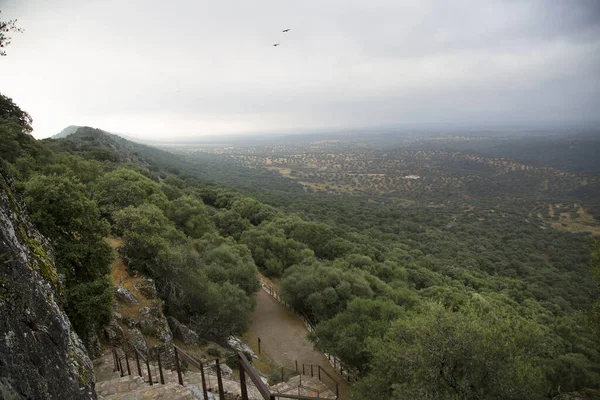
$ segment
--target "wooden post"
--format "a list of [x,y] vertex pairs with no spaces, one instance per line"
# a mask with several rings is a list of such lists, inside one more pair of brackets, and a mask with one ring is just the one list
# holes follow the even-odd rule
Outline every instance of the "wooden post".
[[152,387],[153,384],[151,372],[149,364],[149,357],[147,353],[146,362],[147,371],[148,373],[149,383]]
[[183,379],[182,377],[180,364],[178,355],[178,351],[176,347],[174,348],[175,352],[175,361],[179,384],[183,386]]
[[311,366],[311,377],[314,377],[313,368],[313,364],[309,365]]
[[305,375],[305,364],[302,364],[302,374]]
[[219,359],[216,359],[216,366],[217,378],[219,393],[220,400],[225,400],[223,385],[220,366]]
[[157,359],[159,368],[160,380],[161,384],[165,385],[164,378],[162,368],[161,360],[160,358],[160,354],[161,353],[157,352]]
[[321,367],[319,364],[318,369],[318,378],[320,382],[321,380]]
[[128,359],[128,357],[127,353],[125,353],[125,357],[127,369],[128,375],[131,375],[130,367]]
[[138,351],[134,348],[136,359],[136,363],[139,376],[141,377],[143,376],[141,370],[139,359]]
[[259,336],[258,341],[258,353],[261,354],[261,340]]
[[207,392],[207,388],[204,370],[203,364],[201,362],[200,364],[200,368],[202,383],[203,388],[203,392],[204,400],[209,400]]
[[296,359],[295,361],[295,370],[297,374],[298,372],[298,363]]
[[249,400],[248,397],[246,384],[244,367],[241,361],[241,357],[238,353],[239,370],[240,376],[240,384],[241,390],[242,400]]

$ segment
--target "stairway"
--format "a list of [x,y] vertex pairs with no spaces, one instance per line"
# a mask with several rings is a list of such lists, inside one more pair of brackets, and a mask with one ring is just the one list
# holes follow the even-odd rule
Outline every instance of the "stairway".
[[[146,366],[142,366],[142,377],[138,376],[137,367],[130,359],[130,368],[132,375],[125,374],[122,378],[118,371],[114,371],[114,365],[112,353],[108,352],[93,362],[96,376],[96,393],[105,400],[165,400],[169,399],[180,400],[203,400],[202,387],[202,380],[200,372],[193,370],[188,370],[182,374],[184,385],[179,385],[177,372],[163,369],[164,385],[160,383],[160,376],[156,365],[150,363],[153,385],[149,385]],[[241,395],[240,383],[233,378],[229,379],[224,377],[222,381],[226,398],[235,398]],[[218,385],[216,376],[206,373],[206,380],[209,399],[218,400]],[[253,385],[247,384],[248,397],[253,400],[262,400],[260,393]]]
[[336,399],[336,395],[324,384],[315,377],[313,377],[302,375],[298,375],[289,379],[288,381],[280,383],[271,387],[272,393],[278,393],[294,395],[299,395],[313,397],[317,397],[325,399]]
[[[113,355],[109,352],[93,362],[97,381],[96,384],[96,391],[99,396],[106,400],[144,400],[148,399],[165,400],[169,399],[180,400],[195,400],[196,398],[187,387],[179,385],[177,381],[177,374],[170,371],[164,371],[165,386],[158,382],[159,376],[152,376],[154,385],[149,385],[148,381],[147,372],[142,369],[142,378],[137,374],[137,370],[134,362],[130,365],[132,374],[121,377],[120,373],[114,370]],[[155,366],[151,366],[152,373],[154,373]]]

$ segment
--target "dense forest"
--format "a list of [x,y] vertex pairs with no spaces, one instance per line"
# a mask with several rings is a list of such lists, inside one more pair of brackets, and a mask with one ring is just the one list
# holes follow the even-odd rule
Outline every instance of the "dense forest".
[[[285,299],[317,325],[311,337],[317,348],[339,357],[358,377],[352,391],[355,399],[429,398],[436,399],[545,399],[562,392],[600,387],[600,340],[598,324],[599,245],[584,234],[552,228],[553,214],[572,211],[539,196],[488,196],[512,185],[508,178],[500,188],[493,173],[468,192],[477,199],[476,207],[465,207],[465,201],[448,201],[444,207],[433,207],[426,197],[420,201],[366,191],[352,195],[308,190],[292,178],[232,162],[215,154],[184,156],[137,144],[94,128],[81,128],[67,138],[36,141],[31,135],[31,117],[5,96],[0,96],[0,157],[7,165],[38,229],[52,241],[61,278],[54,283],[60,288],[65,308],[77,331],[84,338],[107,323],[112,309],[112,286],[106,277],[113,255],[105,240],[108,235],[122,238],[125,244],[119,249],[131,272],[155,278],[166,312],[192,327],[206,338],[220,339],[244,331],[258,285],[257,270],[279,282]],[[430,198],[435,203],[454,194],[450,185]],[[560,175],[552,184],[567,197],[571,192]],[[523,190],[531,176],[525,175],[513,185]],[[443,171],[446,159],[442,157],[436,165]],[[545,204],[553,203],[551,216]],[[533,219],[532,210],[542,215]]]

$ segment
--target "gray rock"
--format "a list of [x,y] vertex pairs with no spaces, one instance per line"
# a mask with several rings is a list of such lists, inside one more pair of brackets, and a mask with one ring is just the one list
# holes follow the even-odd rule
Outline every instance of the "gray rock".
[[124,334],[123,330],[114,318],[104,329],[104,333],[106,338],[111,345],[122,345],[124,338]]
[[173,317],[169,316],[167,319],[168,323],[175,338],[182,341],[186,344],[197,344],[199,337],[197,333],[183,324]]
[[147,344],[142,333],[139,329],[135,328],[128,331],[129,336],[131,336],[128,342],[132,347],[138,350],[141,354],[145,355],[148,349]]
[[159,344],[154,346],[150,349],[150,353],[151,359],[156,360],[157,353],[160,354],[161,362],[164,367],[168,369],[175,369],[175,353],[174,348],[172,342],[168,343]]
[[140,319],[139,323],[141,331],[145,334],[156,338],[165,343],[171,343],[173,339],[173,336],[167,321],[162,311],[161,306],[153,306],[151,307],[144,307],[140,309]]
[[232,377],[233,375],[233,370],[227,365],[223,363],[224,364],[220,364],[220,368],[223,375],[223,376],[228,377]]
[[232,335],[228,338],[227,342],[234,350],[249,354],[252,358],[256,359],[258,358],[252,349],[244,343],[238,338]]
[[102,355],[103,351],[102,345],[99,340],[98,336],[95,331],[91,331],[86,338],[85,343],[86,348],[88,351],[88,355],[93,359],[100,357]]
[[133,319],[133,318],[121,315],[120,313],[113,313],[114,316],[117,321],[129,328],[137,328],[138,326],[138,322]]
[[116,287],[115,288],[115,296],[116,300],[122,303],[126,304],[135,305],[139,304],[139,302],[135,296],[127,289],[120,285]]
[[[204,399],[204,395],[202,390],[201,385],[193,385],[191,384],[186,386],[186,387],[192,394],[195,398],[200,399]],[[207,392],[207,393],[209,400],[219,400],[219,396],[215,394],[210,392]]]
[[147,299],[153,299],[157,298],[157,290],[154,281],[151,279],[145,279],[145,280],[138,282],[134,284],[134,288]]
[[92,364],[81,341],[75,332],[60,305],[58,296],[60,284],[48,242],[32,225],[14,189],[11,178],[0,159],[0,356],[0,397],[23,399],[97,399],[94,390],[95,378]]

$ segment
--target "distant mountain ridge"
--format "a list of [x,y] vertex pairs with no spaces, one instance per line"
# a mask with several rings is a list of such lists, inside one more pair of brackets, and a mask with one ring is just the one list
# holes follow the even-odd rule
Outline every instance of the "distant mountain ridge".
[[78,130],[81,126],[70,125],[62,130],[61,132],[53,136],[50,138],[57,139],[65,138],[74,133]]
[[[57,134],[50,137],[53,139],[63,139],[75,133],[80,129],[84,128],[89,129],[96,129],[86,126],[82,126],[70,125]],[[101,131],[107,134],[114,135],[127,140],[138,143],[146,144],[147,143],[149,144],[153,141],[147,141],[143,139],[138,138],[123,134],[118,134],[102,130]]]

